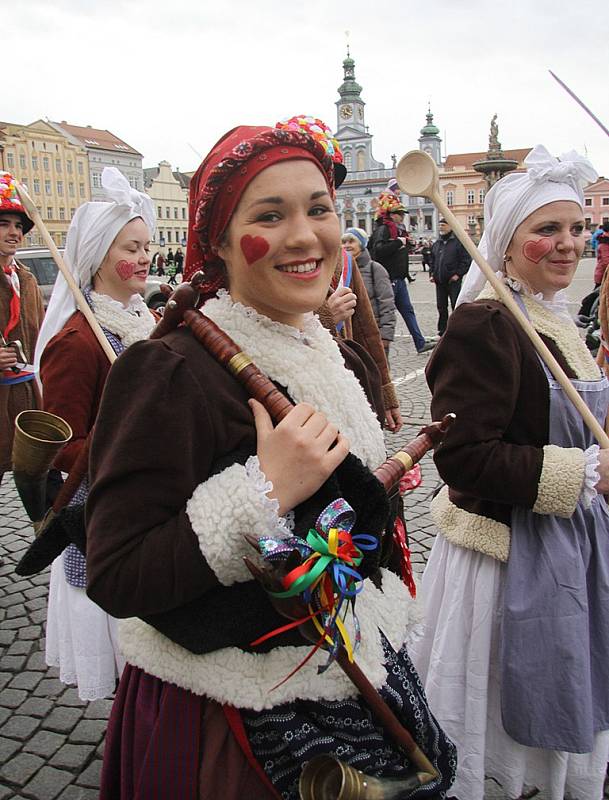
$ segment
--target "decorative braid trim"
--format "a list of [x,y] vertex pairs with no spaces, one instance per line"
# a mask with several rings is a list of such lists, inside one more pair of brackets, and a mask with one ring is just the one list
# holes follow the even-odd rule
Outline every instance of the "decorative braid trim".
[[455,545],[482,553],[502,562],[507,562],[509,554],[510,540],[510,530],[508,526],[495,520],[470,512],[455,505],[449,498],[448,487],[445,486],[432,501],[430,507],[431,515],[434,522],[448,541]]
[[585,471],[585,452],[578,448],[565,448],[554,445],[545,445],[542,470],[539,482],[537,499],[533,508],[534,512],[540,514],[550,514],[567,518],[571,517],[574,512],[580,497],[584,483]]
[[[299,699],[340,700],[356,696],[357,690],[340,668],[334,665],[323,674],[317,674],[317,668],[326,662],[328,653],[319,650],[307,664],[286,682],[273,691],[268,691],[285,678],[310,651],[311,645],[305,644],[301,647],[277,647],[267,653],[254,654],[232,647],[201,655],[196,655],[175,644],[141,620],[133,618],[119,621],[121,651],[128,662],[159,678],[200,695],[204,695],[220,703],[229,703],[233,706],[261,710]],[[357,655],[357,663],[375,687],[381,687],[386,679],[379,629],[383,631],[394,649],[398,651],[416,624],[420,624],[421,615],[400,578],[387,570],[382,570],[382,592],[368,580],[356,603],[362,638]],[[348,616],[346,624],[353,642],[354,630]]]

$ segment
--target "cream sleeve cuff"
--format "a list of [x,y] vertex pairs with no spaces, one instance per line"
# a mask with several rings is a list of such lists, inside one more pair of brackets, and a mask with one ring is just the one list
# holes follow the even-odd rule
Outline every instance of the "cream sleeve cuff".
[[571,516],[574,512],[583,490],[585,473],[585,452],[579,448],[565,448],[554,445],[546,445],[543,449],[544,454],[542,470],[539,482],[537,499],[533,508],[534,513],[554,515],[567,518]]
[[227,586],[237,582],[245,582],[252,577],[243,562],[243,555],[255,559],[255,553],[244,538],[244,534],[269,535],[284,538],[290,535],[289,525],[284,518],[278,515],[279,502],[267,496],[273,487],[261,470],[257,456],[249,457],[245,465],[234,464],[208,479],[197,487],[185,508],[192,527],[198,539],[201,552],[221,583]]

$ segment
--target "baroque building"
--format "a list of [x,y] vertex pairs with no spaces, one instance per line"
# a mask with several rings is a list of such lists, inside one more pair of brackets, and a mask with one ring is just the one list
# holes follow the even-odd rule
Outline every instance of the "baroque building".
[[170,248],[175,252],[176,248],[185,249],[188,229],[188,189],[190,177],[178,170],[172,171],[170,163],[162,160],[157,167],[144,169],[144,177],[145,189],[154,202],[157,219],[157,228],[152,244],[158,247],[165,256]]
[[[372,137],[365,119],[365,103],[361,96],[362,87],[355,80],[355,63],[348,52],[343,64],[343,82],[338,89],[336,136],[343,153],[347,176],[342,186],[338,189],[336,206],[342,230],[354,226],[362,228],[370,234],[373,230],[374,220],[379,194],[385,190],[390,179],[395,178],[397,157],[392,155],[392,165],[389,169],[381,162],[375,159],[372,152]],[[437,215],[433,206],[427,199],[402,195],[402,201],[408,210],[407,222],[414,237],[435,235],[437,228]],[[429,152],[439,165],[441,157],[441,141],[438,128],[433,124],[433,116],[430,110],[427,115],[427,124],[420,130],[419,147]]]
[[[0,123],[0,140],[3,151],[3,168],[10,172],[25,185],[56,245],[64,246],[68,227],[77,206],[91,199],[87,152],[83,146],[68,139],[47,121],[41,119],[26,125],[22,125],[4,122]],[[44,242],[34,227],[24,238],[24,247],[41,246]]]
[[88,155],[88,163],[92,200],[107,200],[101,185],[101,175],[105,166],[113,166],[119,169],[127,179],[132,187],[140,191],[144,190],[144,183],[141,153],[108,130],[96,129],[89,126],[80,126],[69,124],[65,121],[57,122],[49,121],[49,125],[53,126],[56,130],[74,144],[84,148]]

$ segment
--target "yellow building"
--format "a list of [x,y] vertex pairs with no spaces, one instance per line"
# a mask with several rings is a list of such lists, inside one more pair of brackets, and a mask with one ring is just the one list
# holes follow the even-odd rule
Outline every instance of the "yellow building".
[[[71,143],[44,120],[38,120],[28,125],[0,122],[0,142],[3,152],[3,168],[11,173],[26,186],[56,244],[60,246],[64,245],[69,224],[76,209],[82,203],[90,200],[90,191],[88,161],[86,149]],[[24,246],[39,246],[44,243],[35,227],[25,238]]]
[[162,160],[157,167],[144,169],[144,178],[145,190],[154,202],[157,219],[157,231],[150,250],[153,254],[159,251],[166,257],[170,248],[174,254],[179,247],[185,254],[185,248],[188,229],[188,192],[189,176],[179,171],[172,171],[170,163]]
[[[483,205],[486,186],[484,175],[474,170],[473,163],[487,160],[487,153],[479,152],[475,153],[453,154],[447,156],[443,165],[440,169],[439,182],[441,194],[463,227],[475,236],[479,236],[479,227],[480,221],[483,216]],[[523,162],[531,148],[504,151],[503,156],[518,163],[517,171],[522,171],[524,167]]]

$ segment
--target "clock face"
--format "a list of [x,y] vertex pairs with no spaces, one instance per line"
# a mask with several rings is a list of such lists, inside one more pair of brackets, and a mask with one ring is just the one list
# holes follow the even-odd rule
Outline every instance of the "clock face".
[[346,120],[347,119],[351,118],[353,111],[352,113],[352,108],[350,105],[346,105],[342,107],[341,106],[340,114],[342,118]]

